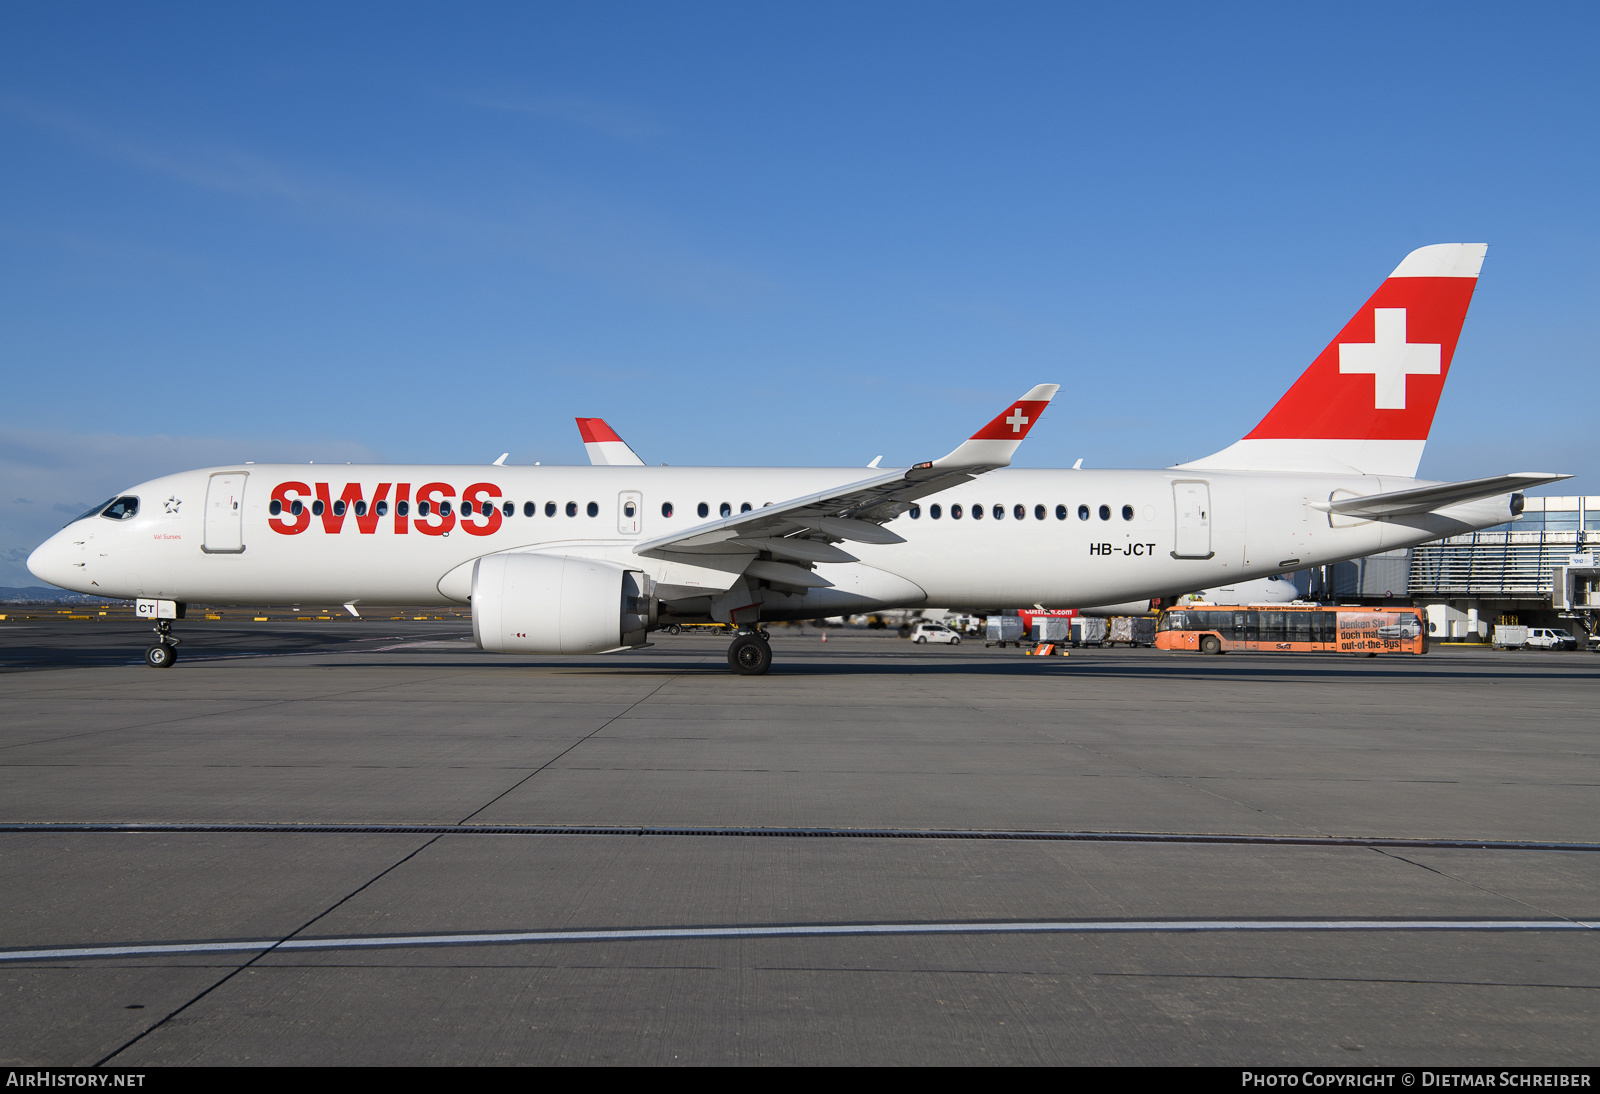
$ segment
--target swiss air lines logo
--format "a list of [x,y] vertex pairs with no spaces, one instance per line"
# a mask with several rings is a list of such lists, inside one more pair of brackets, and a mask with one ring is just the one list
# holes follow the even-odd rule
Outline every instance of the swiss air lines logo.
[[1339,343],[1340,374],[1371,374],[1374,378],[1374,409],[1406,409],[1407,377],[1411,375],[1439,375],[1441,371],[1441,343],[1408,343],[1406,336],[1406,308],[1375,308],[1374,313],[1375,338],[1372,343]]
[[1048,405],[1048,400],[1020,400],[972,436],[973,440],[1004,440],[1013,441],[1023,439]]
[[415,488],[409,483],[379,483],[370,489],[360,483],[346,483],[336,499],[328,483],[289,482],[275,485],[268,508],[268,526],[282,535],[297,535],[309,529],[315,517],[326,534],[341,534],[349,517],[359,535],[374,535],[381,529],[404,535],[413,532],[428,536],[448,536],[454,529],[476,536],[489,536],[500,529],[503,516],[511,515],[511,503],[502,500],[502,490],[494,483],[478,482],[461,489],[458,502],[455,486],[435,481]]
[[1473,277],[1389,277],[1247,438],[1252,439],[1320,439],[1424,440],[1428,435],[1476,282]]

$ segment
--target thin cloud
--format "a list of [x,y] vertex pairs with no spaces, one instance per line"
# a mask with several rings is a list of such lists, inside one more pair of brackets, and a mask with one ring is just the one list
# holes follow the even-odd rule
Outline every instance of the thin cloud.
[[619,141],[642,143],[666,137],[669,132],[666,128],[624,107],[588,97],[570,94],[547,94],[534,96],[509,96],[505,95],[465,96],[460,100],[466,104],[484,109],[535,116],[587,129]]
[[544,195],[519,210],[494,218],[407,198],[332,173],[291,167],[249,151],[236,149],[171,151],[137,141],[62,109],[13,96],[0,96],[0,114],[54,135],[100,158],[185,185],[368,226],[413,246],[423,238],[437,246],[505,256],[652,296],[720,308],[766,305],[782,294],[771,279],[736,263],[700,254],[650,217],[586,197]]

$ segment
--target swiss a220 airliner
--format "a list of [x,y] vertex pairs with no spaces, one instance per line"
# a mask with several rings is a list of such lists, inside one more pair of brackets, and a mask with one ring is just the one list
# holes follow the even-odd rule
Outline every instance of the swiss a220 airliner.
[[651,631],[668,622],[712,621],[735,629],[727,660],[738,674],[765,674],[773,659],[762,623],[929,605],[968,610],[1022,604],[1069,608],[1175,595],[1367,555],[1504,523],[1520,514],[1524,490],[1568,476],[1524,471],[1458,482],[1419,481],[1416,474],[1487,248],[1480,244],[1438,244],[1408,254],[1249,434],[1210,456],[1160,470],[1017,469],[1010,460],[1059,389],[1054,383],[1034,386],[946,456],[898,469],[597,466],[317,465],[236,464],[177,473],[139,483],[74,520],[33,552],[27,566],[43,581],[82,593],[135,600],[157,630],[146,663],[169,668],[177,658],[173,625],[189,602],[261,604],[322,600],[347,605],[470,604],[475,643],[485,651],[547,655],[595,654],[644,646]]

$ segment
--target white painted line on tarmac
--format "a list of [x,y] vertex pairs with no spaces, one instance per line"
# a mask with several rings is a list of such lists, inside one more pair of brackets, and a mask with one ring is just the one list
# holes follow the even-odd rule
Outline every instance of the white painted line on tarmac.
[[85,946],[0,951],[0,962],[240,953],[419,947],[538,944],[547,943],[839,936],[1128,933],[1312,931],[1460,931],[1483,932],[1577,931],[1600,929],[1600,922],[1565,920],[1413,920],[1335,919],[1331,920],[1231,920],[1075,921],[823,924],[493,932],[332,938],[263,939],[242,941]]

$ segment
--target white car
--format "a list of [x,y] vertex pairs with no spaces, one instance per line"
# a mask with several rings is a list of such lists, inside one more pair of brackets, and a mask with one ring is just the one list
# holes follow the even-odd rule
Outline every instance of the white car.
[[919,622],[912,630],[911,639],[914,643],[925,644],[932,642],[959,645],[962,637],[955,631],[941,623],[929,622]]

